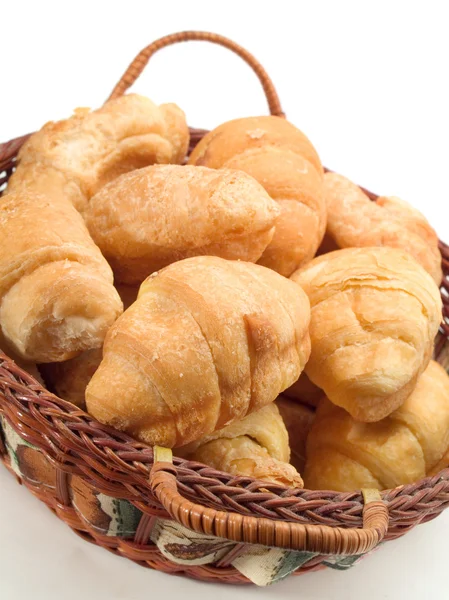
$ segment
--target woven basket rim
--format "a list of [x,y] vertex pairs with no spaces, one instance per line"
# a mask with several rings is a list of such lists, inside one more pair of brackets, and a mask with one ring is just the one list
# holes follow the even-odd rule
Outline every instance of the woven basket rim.
[[[4,404],[4,408],[0,411],[14,430],[27,441],[50,455],[58,462],[61,457],[55,449],[60,446],[60,441],[47,436],[46,445],[38,441],[34,436],[18,425],[12,416],[20,413],[23,418],[27,406],[36,401],[44,419],[59,417],[58,412],[66,417],[65,432],[77,431],[81,434],[89,433],[94,434],[93,443],[118,452],[117,466],[130,467],[133,472],[143,473],[142,466],[153,464],[153,447],[137,440],[125,433],[100,423],[88,413],[49,391],[30,374],[0,350],[0,393],[7,377],[15,387],[18,402],[15,407]],[[237,476],[214,469],[202,463],[178,457],[174,455],[174,463],[178,468],[195,471],[203,477],[226,483],[228,487],[243,486],[251,493],[257,493],[260,488],[267,490],[264,494],[274,497],[288,492],[288,497],[298,497],[322,494],[330,503],[359,502],[363,506],[363,499],[360,491],[342,492],[331,490],[309,490],[305,488],[292,488],[276,483],[270,483],[249,477]],[[411,496],[419,490],[434,487],[438,481],[447,479],[449,488],[449,467],[435,475],[423,478],[415,482],[388,489],[381,490],[382,498],[388,503],[399,495]],[[37,418],[34,410],[29,410],[30,416]],[[27,397],[27,392],[31,392],[36,398]],[[137,461],[142,464],[136,466]]]

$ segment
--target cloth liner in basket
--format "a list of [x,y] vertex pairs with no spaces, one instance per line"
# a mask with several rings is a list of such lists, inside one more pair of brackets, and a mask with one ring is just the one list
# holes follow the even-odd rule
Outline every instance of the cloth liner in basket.
[[[347,569],[382,542],[402,536],[416,525],[433,519],[449,505],[449,469],[415,483],[379,493],[375,490],[346,493],[330,491],[294,489],[220,472],[199,463],[175,458],[165,449],[151,448],[120,432],[102,425],[73,405],[53,395],[5,355],[0,352],[0,456],[5,465],[30,491],[44,502],[77,533],[85,539],[147,567],[209,581],[266,585],[292,574],[296,575],[325,567]],[[153,54],[163,47],[188,40],[201,40],[219,44],[235,52],[253,68],[264,89],[271,114],[283,116],[278,96],[268,75],[252,55],[232,41],[212,33],[190,31],[167,36],[151,44],[136,57],[112,92],[110,99],[122,95],[136,80]],[[434,358],[449,371],[449,247],[440,242],[444,274],[442,289],[444,319],[436,342]],[[17,153],[28,136],[23,136],[0,146],[0,185],[5,186],[14,168]],[[204,134],[204,130],[191,129],[190,152]]]

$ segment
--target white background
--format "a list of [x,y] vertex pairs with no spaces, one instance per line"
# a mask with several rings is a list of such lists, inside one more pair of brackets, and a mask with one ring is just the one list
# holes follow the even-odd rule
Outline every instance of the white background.
[[[47,120],[67,117],[75,106],[100,106],[132,58],[141,48],[162,35],[183,29],[201,29],[223,33],[245,46],[259,58],[275,82],[288,117],[312,139],[325,164],[379,193],[401,196],[425,212],[443,239],[449,240],[448,179],[449,148],[449,45],[447,3],[434,1],[343,2],[264,0],[181,1],[31,2],[5,2],[1,9],[0,141],[4,141],[39,128]],[[139,600],[162,597],[243,599],[284,597],[319,600],[442,599],[447,597],[447,563],[449,552],[449,513],[389,544],[349,572],[330,571],[293,578],[269,589],[241,588],[203,584],[146,570],[81,541],[0,467],[0,597],[5,600],[57,600]],[[232,117],[266,113],[266,105],[258,82],[245,64],[225,50],[199,42],[166,49],[156,56],[133,89],[158,101],[176,101],[186,112],[190,125],[211,128]]]

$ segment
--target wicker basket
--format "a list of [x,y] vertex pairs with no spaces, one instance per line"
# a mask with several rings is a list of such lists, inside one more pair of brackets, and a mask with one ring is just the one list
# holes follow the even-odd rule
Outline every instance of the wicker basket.
[[[5,355],[0,354],[0,415],[3,425],[20,438],[36,455],[28,472],[18,472],[4,439],[0,436],[0,455],[6,466],[39,498],[77,533],[87,540],[148,567],[171,573],[181,573],[198,579],[231,583],[247,583],[248,579],[232,566],[231,562],[252,543],[317,553],[293,574],[299,574],[325,567],[327,555],[355,555],[367,552],[383,540],[391,540],[403,535],[416,525],[431,520],[449,505],[449,468],[433,477],[377,494],[298,490],[219,472],[201,464],[174,458],[172,464],[170,452],[151,448],[117,431],[99,424],[87,414],[50,393]],[[155,520],[160,517],[173,519],[196,531],[219,536],[233,541],[228,552],[212,565],[178,565],[165,557],[151,541],[150,536]],[[139,512],[140,517],[133,536],[104,535],[81,516],[73,502],[75,482],[94,492],[130,502]],[[209,41],[226,47],[238,54],[252,67],[264,87],[271,114],[283,115],[277,94],[270,79],[262,67],[248,52],[231,41],[214,34],[199,32],[184,32],[162,38],[144,49],[131,64],[111,94],[111,98],[122,95],[139,76],[150,58],[157,50],[174,43],[191,40]],[[13,170],[17,153],[28,135],[0,145],[0,185],[5,185]],[[445,319],[449,318],[449,247],[440,243],[445,276],[442,289]],[[443,320],[435,349],[436,359],[448,358],[449,325]],[[191,129],[191,150],[204,133],[203,129]],[[44,465],[47,481],[34,475]]]

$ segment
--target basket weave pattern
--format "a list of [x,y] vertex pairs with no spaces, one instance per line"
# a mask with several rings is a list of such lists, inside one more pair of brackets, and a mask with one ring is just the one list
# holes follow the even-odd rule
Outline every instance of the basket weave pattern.
[[[22,480],[33,494],[45,503],[81,537],[140,564],[169,573],[181,573],[198,579],[231,583],[248,583],[247,579],[229,564],[232,556],[225,557],[216,565],[199,566],[177,565],[165,558],[149,538],[155,517],[170,517],[154,494],[150,481],[150,472],[153,465],[153,450],[122,433],[100,424],[83,411],[50,393],[5,355],[0,352],[0,414],[22,438],[40,450],[55,469],[56,484],[53,489],[27,480]],[[186,499],[213,509],[286,522],[349,528],[362,528],[364,502],[361,492],[345,493],[291,489],[275,484],[261,483],[246,477],[231,476],[198,463],[174,458],[179,493]],[[449,506],[449,468],[436,476],[380,493],[389,513],[389,526],[384,540],[392,540],[404,534],[416,525],[433,519]],[[82,478],[88,486],[106,495],[128,500],[143,513],[134,538],[128,539],[103,535],[83,520],[73,506],[70,484],[73,475]],[[138,55],[112,93],[111,98],[123,94],[139,75],[154,52],[170,44],[193,39],[212,41],[230,48],[250,64],[262,82],[272,114],[283,115],[274,87],[264,70],[248,52],[224,38],[201,32],[185,32],[166,37],[151,45]],[[0,186],[5,184],[13,171],[17,153],[28,136],[24,136],[0,146]],[[449,319],[449,247],[440,242],[445,277],[442,289],[444,319]],[[437,358],[449,336],[449,325],[443,320],[435,352]],[[294,574],[299,574],[321,568],[324,556],[316,556]],[[8,455],[0,434],[0,456],[8,468],[13,472]],[[204,130],[191,129],[191,150],[204,134]],[[238,542],[233,557],[239,548]]]

